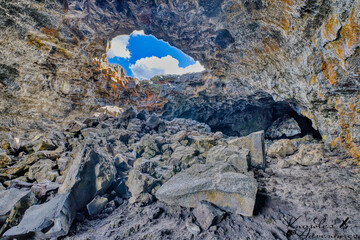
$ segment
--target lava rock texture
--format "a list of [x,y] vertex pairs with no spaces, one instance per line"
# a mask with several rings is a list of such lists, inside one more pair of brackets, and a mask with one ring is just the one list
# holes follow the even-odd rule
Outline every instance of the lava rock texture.
[[144,1],[72,0],[4,1],[0,2],[1,54],[0,79],[1,91],[1,129],[8,131],[16,127],[42,130],[42,124],[50,125],[61,120],[70,120],[75,116],[107,104],[117,102],[121,96],[109,93],[111,83],[103,81],[104,73],[96,68],[93,63],[94,57],[101,57],[107,50],[111,39],[120,34],[128,34],[135,30],[143,29],[147,33],[169,42],[201,62],[208,70],[204,77],[210,83],[218,83],[229,99],[235,96],[250,94],[255,90],[269,93],[275,100],[288,102],[296,112],[311,119],[313,126],[320,131],[324,141],[330,146],[345,150],[353,156],[359,158],[359,83],[359,45],[360,41],[359,26],[359,0],[315,1],[250,0],[242,1]]

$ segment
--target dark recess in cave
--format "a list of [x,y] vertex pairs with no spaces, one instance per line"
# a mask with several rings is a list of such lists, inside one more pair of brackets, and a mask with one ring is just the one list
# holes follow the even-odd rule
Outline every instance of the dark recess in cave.
[[273,122],[286,114],[295,119],[301,129],[301,134],[293,137],[302,137],[309,134],[317,139],[321,139],[321,134],[313,128],[311,120],[298,114],[287,102],[275,102],[272,98],[267,96],[260,99],[256,102],[240,99],[232,102],[222,101],[205,96],[201,96],[196,99],[181,99],[177,98],[165,105],[163,115],[165,119],[171,120],[175,118],[184,118],[191,119],[208,124],[213,132],[221,131],[228,136],[244,136],[256,131],[265,130],[270,127]]

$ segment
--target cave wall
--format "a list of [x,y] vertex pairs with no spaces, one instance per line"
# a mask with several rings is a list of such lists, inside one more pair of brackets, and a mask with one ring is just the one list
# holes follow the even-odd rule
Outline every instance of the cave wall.
[[110,39],[120,34],[127,34],[136,29],[143,29],[147,32],[174,45],[204,64],[214,78],[235,83],[238,88],[257,89],[270,93],[276,101],[289,101],[297,112],[311,119],[314,127],[320,131],[326,143],[340,149],[345,149],[353,156],[359,158],[360,129],[358,124],[360,108],[359,94],[360,32],[360,0],[191,0],[127,0],[60,0],[56,2],[48,0],[1,0],[0,5],[1,52],[0,67],[0,93],[1,129],[12,130],[19,126],[32,128],[50,121],[62,121],[88,111],[105,102],[116,103],[116,97],[108,93],[92,60],[106,52]]

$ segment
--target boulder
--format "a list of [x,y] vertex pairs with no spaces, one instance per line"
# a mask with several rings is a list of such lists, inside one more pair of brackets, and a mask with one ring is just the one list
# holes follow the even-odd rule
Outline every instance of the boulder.
[[293,144],[289,139],[282,139],[278,141],[277,141],[270,145],[270,146],[267,151],[267,155],[274,158],[279,157],[279,158],[283,158],[289,155],[291,155],[296,151],[296,147]]
[[101,195],[105,193],[114,180],[116,171],[112,157],[102,148],[96,145],[90,144],[86,144],[81,151],[77,154],[67,174],[63,184],[59,187],[59,193],[66,193],[70,192],[76,201],[76,209],[79,209],[85,206],[97,195]]
[[5,153],[0,153],[0,168],[5,168],[10,164],[11,160],[11,158]]
[[212,137],[195,136],[191,137],[191,141],[194,143],[191,145],[201,153],[203,153],[207,151],[211,148],[216,145],[216,140]]
[[135,119],[130,119],[128,124],[127,129],[128,131],[137,132],[141,132],[143,125],[143,124],[140,119],[134,118]]
[[35,180],[38,182],[45,180],[55,181],[56,179],[59,175],[57,171],[51,169],[55,166],[55,164],[52,160],[48,159],[44,159],[37,162],[29,168],[29,173],[28,178],[31,180]]
[[22,216],[27,208],[28,208],[32,205],[37,201],[34,194],[30,190],[24,189],[11,188],[9,189],[0,191],[0,236],[5,229],[15,224]]
[[193,158],[195,154],[195,150],[193,147],[189,146],[190,147],[182,146],[177,146],[171,156],[171,163],[177,165],[175,164],[183,163],[188,164]]
[[149,159],[155,156],[156,156],[156,154],[160,152],[159,148],[158,148],[157,144],[151,135],[147,134],[143,137],[142,137],[140,141],[136,144],[135,149],[134,149],[138,156],[141,156],[145,158]]
[[150,193],[152,189],[160,184],[160,181],[156,179],[155,175],[157,174],[155,170],[157,166],[157,162],[153,160],[149,160],[143,158],[137,159],[134,163],[133,169],[129,172],[128,179],[126,184],[131,194],[130,202],[132,203],[136,202],[140,199],[143,194]]
[[239,147],[230,145],[230,146],[217,145],[209,150],[206,161],[207,163],[226,162],[232,165],[242,172],[247,172],[249,167],[248,164],[250,161],[250,151],[247,149],[240,149]]
[[58,183],[48,181],[44,181],[44,182],[37,184],[35,184],[31,187],[31,191],[34,193],[36,197],[40,199],[46,197],[49,192],[57,190],[59,188],[60,184]]
[[211,226],[219,224],[224,217],[225,216],[226,212],[218,208],[212,204],[206,201],[200,201],[196,207],[193,211],[193,215],[195,216],[197,221],[200,225],[202,229],[206,230],[210,228]]
[[137,115],[137,110],[132,107],[128,108],[123,112],[122,113],[119,118],[120,118],[121,121],[127,121],[136,117]]
[[283,116],[279,118],[274,122],[272,124],[266,131],[266,138],[274,139],[283,137],[288,138],[301,134],[301,129],[295,119],[291,117],[286,114],[286,115]]
[[26,211],[20,223],[16,226],[11,228],[4,233],[3,237],[11,239],[17,238],[18,239],[44,239],[57,238],[66,235],[68,232],[75,214],[72,202],[71,198],[69,194],[59,194],[48,202],[38,205],[34,205],[28,209]]
[[260,168],[264,168],[265,166],[265,148],[264,135],[264,131],[260,131],[258,132],[254,132],[247,136],[233,139],[228,141],[228,144],[237,146],[240,148],[245,148],[250,150],[250,163],[252,167]]
[[112,106],[108,105],[109,106],[104,106],[99,108],[99,112],[110,115],[116,117],[118,117],[123,111],[124,113],[124,109],[116,106]]
[[146,125],[152,129],[154,129],[158,127],[161,122],[161,121],[157,114],[154,113],[147,119],[146,124]]
[[186,139],[187,137],[187,132],[185,130],[181,130],[183,131],[180,131],[174,135],[173,134],[170,138],[171,143],[181,142],[182,141]]
[[156,195],[158,199],[171,205],[179,205],[185,207],[196,207],[200,201],[205,200],[214,204],[228,211],[246,216],[252,216],[254,207],[258,184],[255,179],[242,173],[238,173],[236,168],[228,164],[223,163],[219,163],[215,165],[211,164],[195,164],[191,167],[175,175],[157,190]]
[[87,125],[79,121],[75,120],[73,121],[69,124],[69,125],[67,130],[71,133],[76,133],[87,127]]
[[13,175],[17,175],[24,172],[29,169],[29,167],[40,159],[46,159],[48,155],[41,151],[30,155],[26,155],[21,158],[17,162],[16,164],[12,166],[7,168],[5,171],[6,174]]
[[219,140],[224,138],[224,134],[223,133],[218,131],[219,132],[214,133],[213,137],[214,137],[215,140]]
[[105,207],[108,202],[108,199],[105,197],[96,196],[86,207],[90,216],[93,217],[99,214]]
[[324,153],[324,146],[321,144],[301,144],[298,153],[289,157],[288,161],[291,163],[297,163],[301,165],[307,166],[319,164],[324,160],[326,159]]
[[188,219],[185,223],[186,228],[190,233],[194,235],[198,235],[201,231],[200,227],[195,224],[189,220]]

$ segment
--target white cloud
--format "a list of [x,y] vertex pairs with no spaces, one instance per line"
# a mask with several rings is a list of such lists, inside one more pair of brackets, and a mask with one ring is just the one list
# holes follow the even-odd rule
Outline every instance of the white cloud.
[[132,31],[134,32],[130,35],[134,36],[145,35],[144,31],[142,30],[137,31],[139,30],[134,30],[136,31]]
[[169,55],[164,57],[160,58],[154,56],[152,57],[148,57],[137,60],[135,64],[129,66],[133,73],[134,77],[141,79],[149,79],[156,75],[163,75],[172,74],[181,75],[187,73],[201,72],[201,71],[205,70],[203,66],[197,61],[196,63],[185,68],[179,67],[179,61],[171,56]]
[[112,40],[111,43],[111,48],[108,52],[107,54],[109,58],[119,57],[124,58],[130,58],[131,53],[130,52],[127,48],[129,41],[130,36],[128,35],[120,35]]
[[142,30],[136,30],[132,32],[131,35],[121,35],[115,38],[111,41],[111,48],[108,52],[107,54],[109,58],[119,57],[122,58],[126,58],[124,59],[130,58],[131,54],[129,50],[127,49],[129,42],[130,36],[136,36],[145,35],[144,31]]

